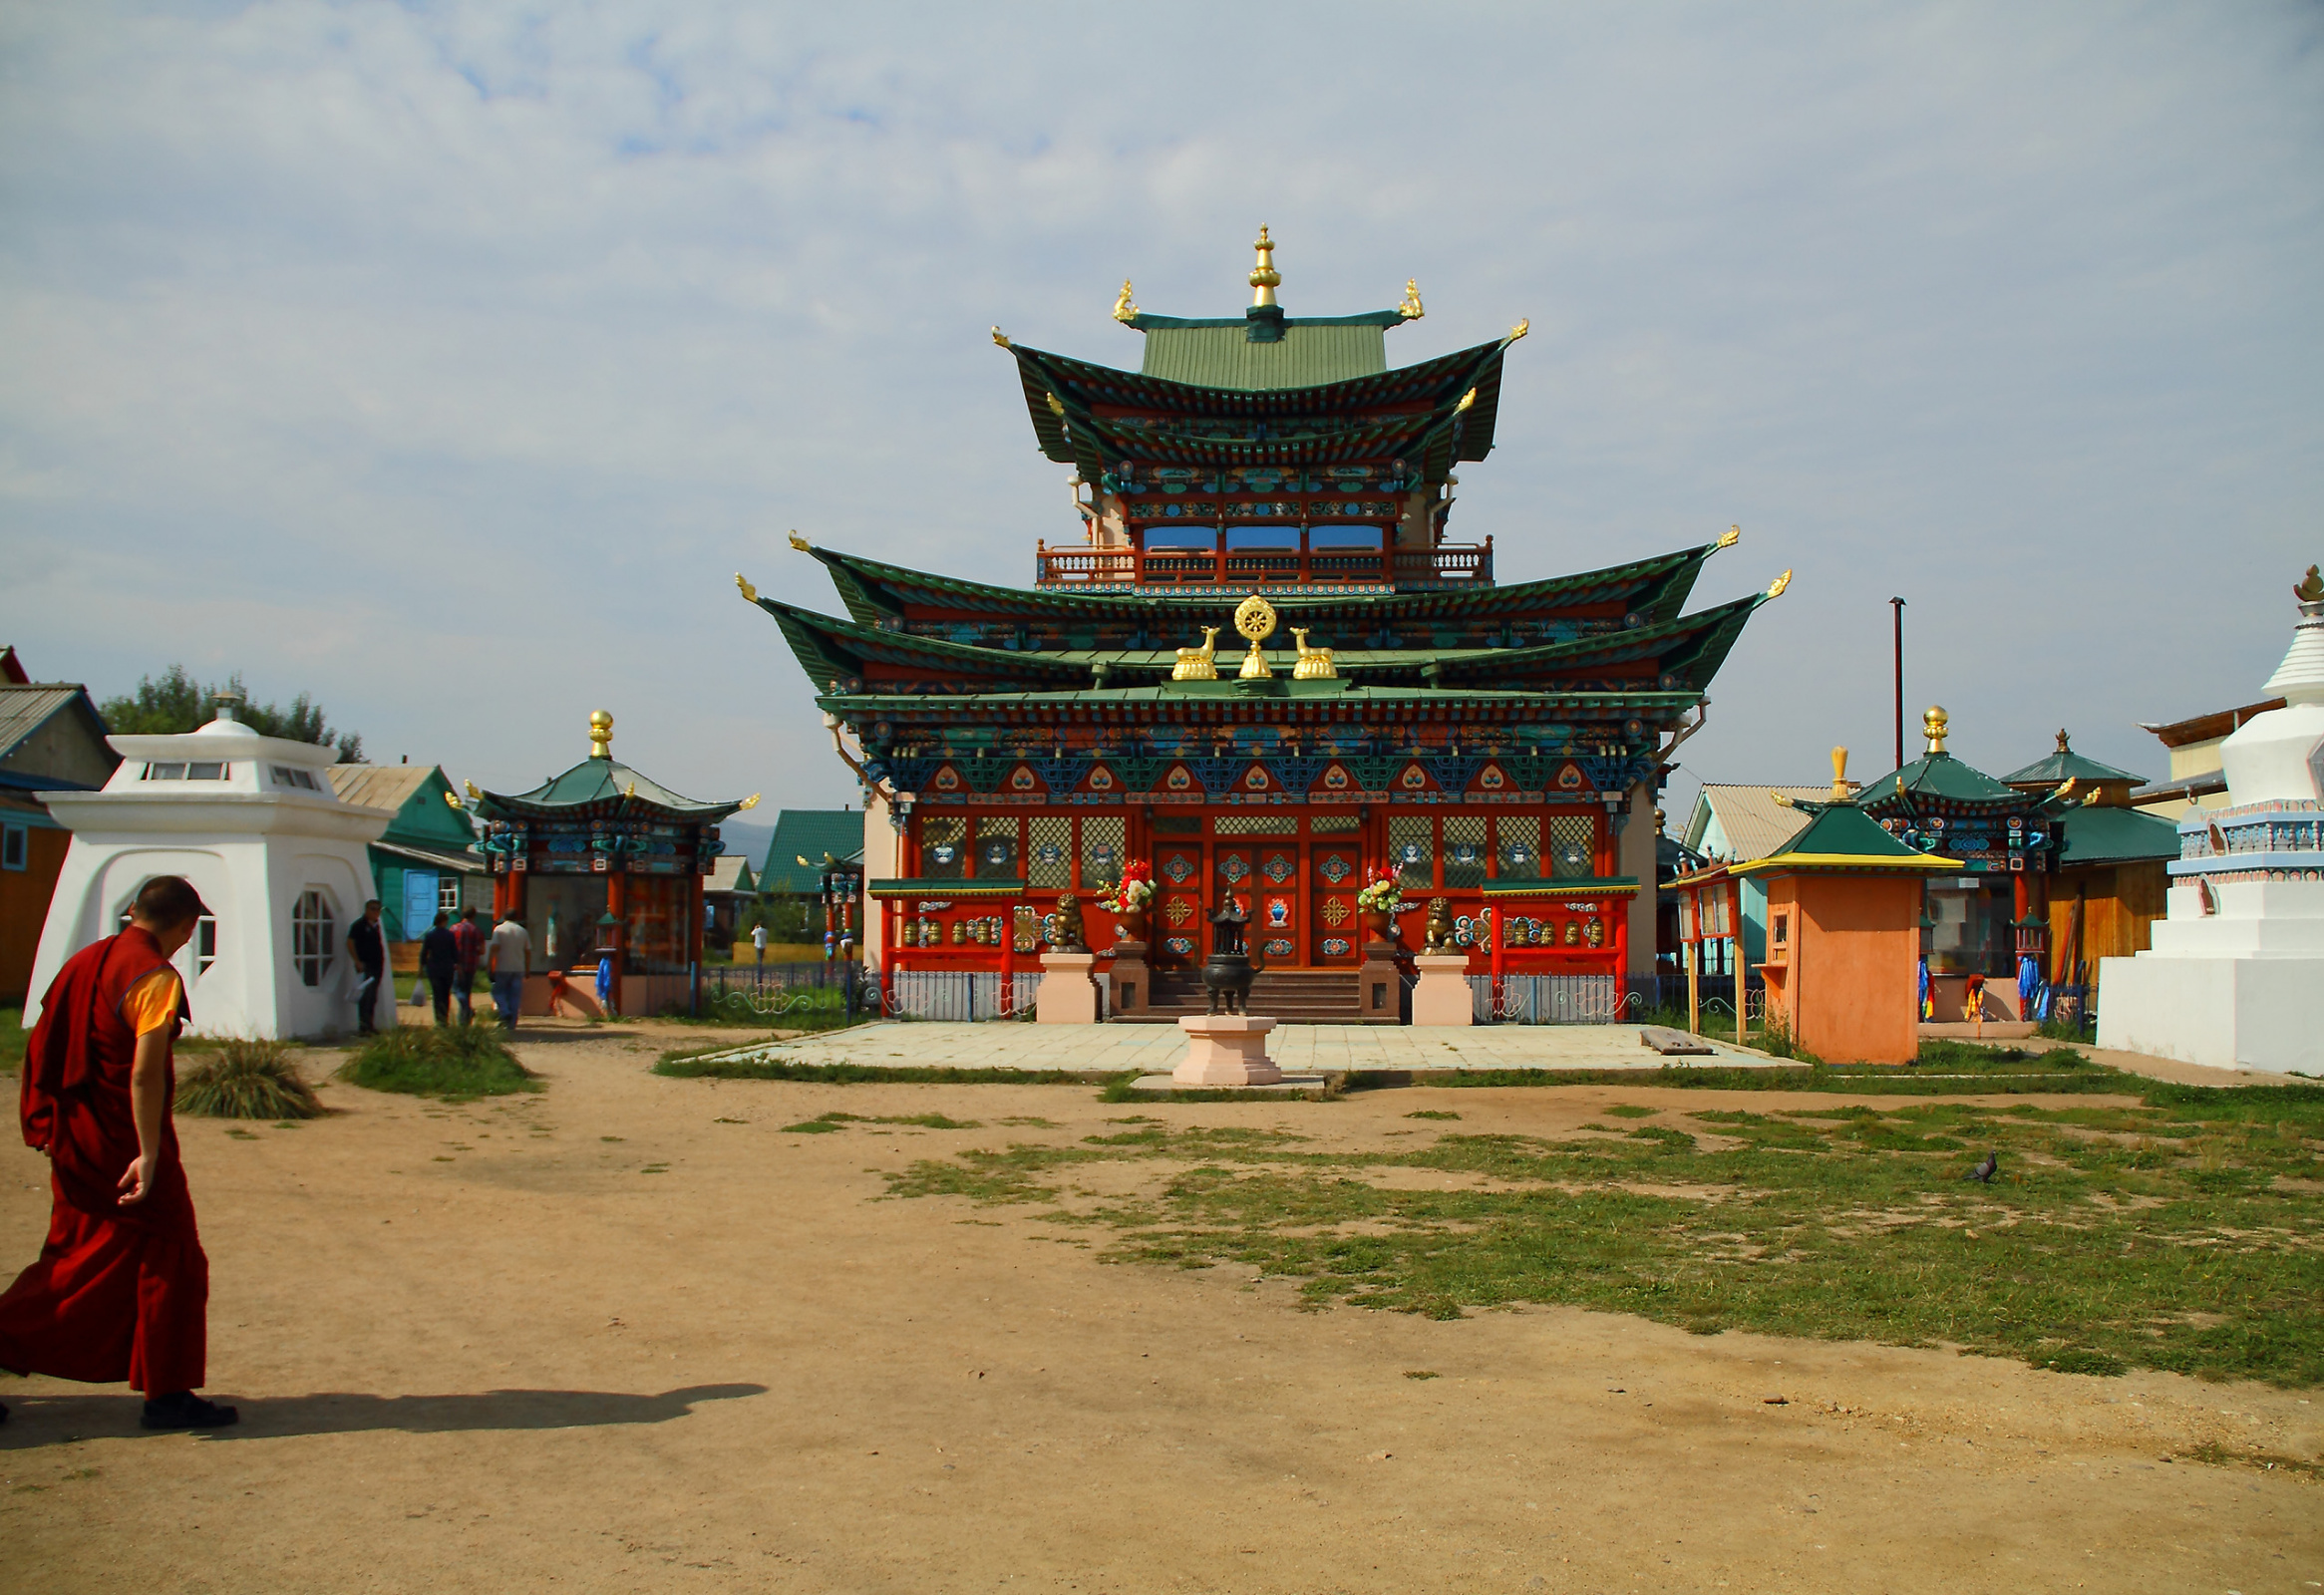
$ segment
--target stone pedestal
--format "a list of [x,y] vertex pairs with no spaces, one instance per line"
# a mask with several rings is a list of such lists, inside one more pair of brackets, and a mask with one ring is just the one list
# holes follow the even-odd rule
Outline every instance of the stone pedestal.
[[1470,1026],[1474,1019],[1473,997],[1467,980],[1468,958],[1466,952],[1417,955],[1418,982],[1413,994],[1413,1025],[1418,1026]]
[[1120,1016],[1144,1015],[1150,1011],[1152,973],[1146,961],[1148,943],[1138,940],[1124,940],[1116,943],[1111,970],[1111,1006],[1113,1014]]
[[1401,976],[1396,959],[1396,944],[1388,940],[1373,939],[1366,942],[1363,961],[1358,971],[1358,1004],[1359,1022],[1369,1024],[1402,1024]]
[[1178,1026],[1189,1038],[1189,1051],[1173,1072],[1172,1081],[1181,1086],[1228,1087],[1273,1085],[1284,1079],[1280,1070],[1265,1054],[1265,1039],[1277,1023],[1275,1019],[1242,1015],[1197,1015],[1179,1019]]
[[1036,995],[1036,1022],[1042,1024],[1068,1024],[1091,1025],[1099,1023],[1099,992],[1092,975],[1097,956],[1091,953],[1053,952],[1042,955],[1043,978]]

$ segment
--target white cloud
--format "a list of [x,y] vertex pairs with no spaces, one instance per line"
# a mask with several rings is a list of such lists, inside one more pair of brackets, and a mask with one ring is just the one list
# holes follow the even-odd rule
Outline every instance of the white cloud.
[[2287,580],[2315,557],[2324,315],[2313,292],[2324,98],[2315,13],[2301,8],[1780,10],[1055,9],[282,5],[16,10],[0,22],[0,624],[38,669],[115,690],[173,660],[244,672],[262,694],[310,688],[382,758],[406,751],[491,784],[522,784],[571,761],[590,707],[615,711],[624,755],[683,790],[831,802],[847,791],[775,629],[731,597],[730,571],[836,608],[782,530],[938,569],[1027,580],[1035,537],[1072,538],[1058,471],[1034,454],[1010,369],[983,329],[1130,365],[1139,350],[1104,314],[1124,274],[1150,309],[1211,314],[1239,304],[1251,229],[1272,224],[1294,311],[1382,306],[1418,275],[1432,314],[1394,339],[1403,360],[1490,337],[1524,315],[1494,460],[1465,471],[1456,535],[1494,535],[1505,580],[1630,558],[1744,523],[1746,542],[1711,565],[1699,602],[1800,573],[1734,654],[1687,767],[1718,779],[1815,779],[1834,741],[1885,764],[1887,595],[1910,597],[1908,697],[1953,708],[1963,756],[1997,771],[2039,755],[2062,720],[2098,758],[2158,772],[2158,752],[2129,724],[2248,700],[2284,644]]

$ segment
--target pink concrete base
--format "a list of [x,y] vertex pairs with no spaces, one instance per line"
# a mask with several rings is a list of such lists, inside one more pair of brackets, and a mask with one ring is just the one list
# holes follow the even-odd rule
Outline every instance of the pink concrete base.
[[1417,955],[1415,961],[1419,974],[1412,998],[1412,1024],[1416,1026],[1470,1026],[1474,1020],[1473,998],[1466,978],[1469,960],[1466,953]]
[[1280,1070],[1265,1054],[1265,1039],[1277,1023],[1275,1019],[1234,1015],[1198,1015],[1179,1019],[1178,1026],[1189,1038],[1189,1052],[1172,1073],[1173,1083],[1189,1086],[1222,1087],[1273,1085],[1284,1079]]
[[1099,991],[1092,977],[1096,954],[1054,952],[1042,955],[1043,978],[1036,992],[1036,1022],[1040,1024],[1096,1025],[1099,1021]]

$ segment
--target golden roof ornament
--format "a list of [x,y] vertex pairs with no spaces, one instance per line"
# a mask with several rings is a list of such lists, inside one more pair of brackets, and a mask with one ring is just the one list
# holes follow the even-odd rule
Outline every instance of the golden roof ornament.
[[1420,293],[1417,288],[1417,279],[1408,279],[1403,299],[1398,308],[1400,316],[1406,320],[1418,320],[1426,316]]
[[1513,342],[1527,336],[1529,331],[1529,318],[1521,320],[1513,326],[1508,336],[1507,342]]
[[1135,322],[1141,312],[1134,300],[1131,280],[1126,277],[1112,314],[1115,319],[1126,324]]
[[465,811],[465,806],[459,795],[447,791],[443,796],[449,807],[456,811]]
[[590,759],[610,759],[610,744],[614,721],[609,712],[600,709],[592,712],[589,717],[590,739]]
[[2062,728],[2056,733],[2056,754],[2063,755],[2071,752],[2068,732]]
[[734,575],[735,583],[740,593],[746,600],[755,604],[758,600],[759,595],[756,587],[739,572]]
[[1044,394],[1048,407],[1053,415],[1062,418],[1066,412],[1066,407],[1060,398],[1053,390]]
[[1772,600],[1783,595],[1793,577],[1793,571],[1789,568],[1772,582],[1766,593],[1766,597]]
[[1239,604],[1232,617],[1235,630],[1249,641],[1249,648],[1238,672],[1239,680],[1271,679],[1271,667],[1261,651],[1260,643],[1277,628],[1277,614],[1272,605],[1255,591]]
[[1009,337],[1002,332],[996,324],[989,329],[992,340],[996,345],[1005,349],[1013,349],[1013,344]]
[[1731,524],[1730,528],[1718,538],[1714,547],[1721,550],[1734,546],[1740,539],[1741,534],[1739,524]]
[[2324,575],[2320,575],[2318,566],[2312,563],[2306,573],[2304,580],[2295,586],[2293,590],[2296,598],[2303,603],[2313,603],[2324,602]]
[[739,810],[749,810],[755,807],[760,800],[761,794],[755,793],[737,804]]
[[1277,305],[1275,289],[1279,287],[1282,279],[1272,262],[1273,246],[1267,226],[1263,224],[1253,245],[1256,255],[1256,263],[1247,280],[1254,291],[1251,303],[1254,308]]
[[813,546],[810,541],[802,536],[796,529],[792,529],[788,534],[789,545],[793,548],[800,551],[812,551]]
[[1456,414],[1462,414],[1471,410],[1477,401],[1478,390],[1473,387],[1464,394],[1456,407]]
[[1845,747],[1834,747],[1831,751],[1831,761],[1833,774],[1829,799],[1836,802],[1849,800],[1851,790],[1844,775],[1848,752]]
[[1945,744],[1948,736],[1949,716],[1943,706],[1931,706],[1923,715],[1923,727],[1926,740],[1925,756],[1946,756]]

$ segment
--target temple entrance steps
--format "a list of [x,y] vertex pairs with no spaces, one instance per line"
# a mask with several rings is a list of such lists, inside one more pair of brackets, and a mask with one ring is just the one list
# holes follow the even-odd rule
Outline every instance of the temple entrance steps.
[[[1248,1000],[1248,1012],[1292,1024],[1358,1024],[1361,1019],[1357,972],[1353,969],[1287,969],[1262,971],[1255,979]],[[1207,994],[1194,971],[1152,970],[1148,1013],[1115,1017],[1117,1023],[1175,1024],[1179,1018],[1208,1012]]]

